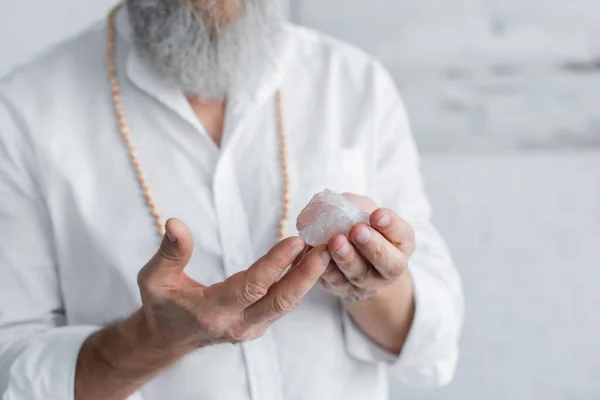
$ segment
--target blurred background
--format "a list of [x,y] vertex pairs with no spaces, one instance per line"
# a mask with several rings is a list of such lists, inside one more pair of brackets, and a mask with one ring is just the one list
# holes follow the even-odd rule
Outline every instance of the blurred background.
[[[600,257],[596,252],[600,247],[600,0],[298,0],[286,4],[292,20],[351,42],[377,56],[393,74],[404,97],[423,156],[423,170],[436,212],[434,218],[450,245],[464,280],[467,302],[467,317],[457,378],[448,387],[435,391],[412,390],[394,382],[392,399],[562,399],[600,399]],[[43,0],[0,0],[0,76],[54,43],[102,18],[115,1]]]

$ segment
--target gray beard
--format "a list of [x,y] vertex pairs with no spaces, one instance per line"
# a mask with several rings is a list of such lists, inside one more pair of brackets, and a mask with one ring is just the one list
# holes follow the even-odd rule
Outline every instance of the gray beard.
[[209,15],[218,11],[221,0],[205,0],[197,11],[184,0],[125,0],[133,33],[135,46],[138,53],[160,76],[176,85],[187,95],[197,96],[204,101],[216,100],[221,101],[225,100],[241,79],[252,78],[248,75],[259,73],[264,65],[274,59],[280,47],[283,28],[283,14],[279,0],[245,0],[242,13],[236,20],[221,26],[215,22],[210,29],[200,15]]

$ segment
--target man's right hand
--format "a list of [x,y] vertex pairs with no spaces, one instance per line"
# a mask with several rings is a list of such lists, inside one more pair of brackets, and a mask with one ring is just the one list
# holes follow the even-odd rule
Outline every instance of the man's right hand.
[[[138,280],[143,302],[142,312],[150,334],[156,340],[168,347],[191,350],[208,345],[226,342],[239,343],[262,336],[270,324],[297,306],[318,280],[329,264],[330,256],[325,246],[309,249],[301,239],[296,237],[286,239],[278,243],[265,255],[247,269],[232,276],[224,281],[208,287],[191,279],[183,272],[193,252],[193,241],[191,233],[181,221],[172,219],[167,222],[167,232],[158,252],[139,272]],[[286,275],[279,279],[290,264],[292,268]]]
[[[278,243],[264,256],[247,269],[234,275],[222,282],[208,287],[191,279],[183,272],[193,252],[193,238],[188,228],[179,220],[169,220],[166,227],[167,233],[157,253],[139,272],[138,279],[143,306],[132,316],[92,334],[82,345],[77,362],[75,378],[75,400],[122,400],[130,396],[157,373],[173,364],[186,354],[200,347],[223,342],[237,343],[253,339],[262,335],[271,323],[297,306],[327,268],[331,257],[324,245],[311,249],[299,238],[288,238]],[[292,269],[280,279],[289,264]]]

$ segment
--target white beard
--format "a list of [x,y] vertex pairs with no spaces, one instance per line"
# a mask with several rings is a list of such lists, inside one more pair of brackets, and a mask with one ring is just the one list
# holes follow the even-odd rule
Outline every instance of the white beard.
[[[134,41],[137,51],[160,76],[176,85],[186,94],[196,96],[205,101],[214,100],[223,101],[245,73],[255,71],[274,58],[281,44],[283,14],[279,0],[245,0],[242,13],[237,19],[223,26],[215,23],[211,30],[197,11],[185,0],[126,0],[129,17],[133,30]],[[223,0],[205,0],[200,7],[209,14],[215,12]]]

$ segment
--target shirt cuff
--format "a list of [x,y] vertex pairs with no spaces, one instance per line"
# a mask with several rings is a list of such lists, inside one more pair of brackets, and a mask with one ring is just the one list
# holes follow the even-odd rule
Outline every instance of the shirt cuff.
[[441,283],[426,273],[411,271],[413,279],[415,302],[416,307],[413,322],[400,356],[396,355],[377,345],[354,323],[347,311],[343,311],[343,326],[347,350],[353,357],[366,362],[383,363],[387,365],[391,374],[396,376],[406,384],[415,387],[435,387],[445,385],[452,379],[458,357],[457,337],[460,324],[452,303],[448,296],[447,289],[443,288]]
[[[53,329],[33,340],[24,350],[12,364],[9,381],[3,399],[8,400],[44,400],[51,399],[74,400],[74,381],[76,365],[80,349],[87,337],[99,328],[94,326],[67,326]],[[127,400],[141,400],[140,394],[136,394]]]
[[462,322],[458,301],[453,296],[447,285],[425,269],[415,268],[412,272],[416,309],[413,323],[410,331],[401,353],[393,368],[392,372],[408,385],[414,387],[437,387],[446,385],[452,380],[458,359],[458,340]]

